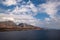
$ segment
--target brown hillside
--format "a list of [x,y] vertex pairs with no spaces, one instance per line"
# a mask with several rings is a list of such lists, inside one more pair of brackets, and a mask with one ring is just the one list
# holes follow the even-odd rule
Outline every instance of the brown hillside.
[[0,31],[16,31],[20,30],[18,31],[23,30],[42,30],[42,28],[38,27],[37,27],[30,25],[23,23],[19,23],[21,24],[17,25],[13,22],[11,21],[3,21],[5,22],[0,22]]

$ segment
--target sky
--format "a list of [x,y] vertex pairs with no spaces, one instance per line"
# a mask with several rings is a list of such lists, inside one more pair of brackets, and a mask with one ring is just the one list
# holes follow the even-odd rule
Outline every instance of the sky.
[[29,24],[32,25],[43,28],[52,29],[60,29],[60,0],[0,0],[0,21],[12,21],[16,23],[16,24],[23,23]]

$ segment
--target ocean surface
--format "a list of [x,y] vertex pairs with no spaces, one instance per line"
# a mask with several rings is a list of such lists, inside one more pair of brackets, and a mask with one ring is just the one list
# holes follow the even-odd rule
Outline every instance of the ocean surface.
[[16,31],[4,32],[0,32],[0,40],[60,40],[60,31],[58,30],[30,30],[26,31]]

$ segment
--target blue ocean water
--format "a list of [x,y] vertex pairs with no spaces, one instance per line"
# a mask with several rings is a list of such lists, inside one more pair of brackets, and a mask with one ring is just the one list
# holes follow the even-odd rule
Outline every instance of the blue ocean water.
[[50,30],[30,30],[26,31],[16,31],[4,32],[0,32],[0,40],[60,40],[60,31]]

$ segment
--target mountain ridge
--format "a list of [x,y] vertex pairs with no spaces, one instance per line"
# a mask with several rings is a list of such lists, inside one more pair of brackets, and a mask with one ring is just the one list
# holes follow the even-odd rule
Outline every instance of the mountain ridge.
[[43,28],[38,27],[31,25],[29,25],[25,23],[21,23],[18,25],[17,26],[14,22],[10,21],[3,21],[5,22],[0,22],[0,31],[18,31],[22,30],[20,31],[25,30],[42,30]]

